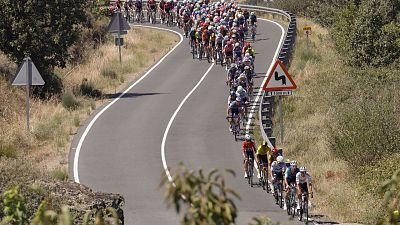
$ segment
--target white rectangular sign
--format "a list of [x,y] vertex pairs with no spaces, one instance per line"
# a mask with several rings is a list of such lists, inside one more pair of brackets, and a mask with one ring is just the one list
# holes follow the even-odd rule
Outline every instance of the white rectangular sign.
[[269,91],[268,90],[267,95],[272,96],[287,96],[292,95],[292,91],[290,90],[285,90],[283,91]]

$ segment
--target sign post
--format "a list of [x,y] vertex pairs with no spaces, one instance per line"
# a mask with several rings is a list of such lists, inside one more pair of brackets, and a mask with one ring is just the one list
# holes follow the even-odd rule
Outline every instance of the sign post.
[[277,60],[274,65],[263,86],[263,91],[267,91],[267,95],[272,96],[279,96],[279,110],[280,120],[281,140],[281,144],[283,144],[284,134],[283,117],[282,100],[282,96],[288,96],[292,94],[292,90],[296,89],[297,86],[292,78],[281,61]]
[[308,40],[309,35],[311,35],[311,26],[305,26],[304,25],[303,30],[306,35],[306,36]]
[[113,16],[108,26],[108,32],[116,36],[115,43],[118,47],[119,55],[119,62],[122,63],[122,58],[121,47],[123,44],[123,38],[121,38],[121,36],[127,34],[127,30],[129,30],[131,29],[129,25],[125,19],[120,11],[115,11],[117,12],[114,12]]
[[33,85],[44,85],[45,83],[43,79],[32,61],[29,57],[26,57],[23,62],[18,69],[17,74],[14,79],[12,83],[12,85],[26,85],[26,125],[28,133],[29,133],[30,129],[29,120],[30,108],[30,86]]

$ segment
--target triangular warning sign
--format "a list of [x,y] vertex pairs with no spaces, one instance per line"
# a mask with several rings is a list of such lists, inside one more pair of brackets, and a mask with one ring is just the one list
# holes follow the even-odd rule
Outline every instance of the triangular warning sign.
[[[15,77],[12,83],[12,85],[27,85],[29,82],[29,85],[44,85],[45,83],[38,70],[30,58],[28,57],[29,58],[25,58],[23,63],[22,63],[18,69],[17,75]],[[28,81],[27,75],[29,76],[29,80]]]
[[263,86],[263,90],[266,91],[288,90],[293,90],[297,88],[297,86],[280,60],[277,60],[272,68],[272,69],[266,81]]
[[126,34],[126,32],[123,32],[131,29],[125,18],[123,16],[121,12],[118,11],[114,13],[112,18],[108,26],[108,32],[113,33],[118,33],[119,30],[121,34]]

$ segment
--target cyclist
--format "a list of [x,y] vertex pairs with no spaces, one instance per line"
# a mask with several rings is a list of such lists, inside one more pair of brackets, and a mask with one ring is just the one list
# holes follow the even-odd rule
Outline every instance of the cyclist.
[[[152,16],[151,16],[152,18],[151,19],[153,20],[153,15],[154,13],[154,20],[155,18],[156,11],[157,7],[156,2],[155,0],[148,0],[147,5],[149,11],[148,14],[149,12]],[[155,23],[155,21],[151,21],[153,22],[151,23]]]
[[284,187],[285,185],[285,197],[284,206],[284,210],[286,210],[286,203],[289,197],[290,188],[291,184],[296,184],[296,176],[299,171],[299,170],[297,167],[297,161],[291,161],[290,163],[290,167],[287,168],[285,172]]
[[271,171],[272,185],[271,190],[274,191],[274,187],[276,183],[276,182],[281,181],[283,182],[283,177],[284,179],[283,173],[284,173],[286,169],[286,165],[284,162],[283,156],[278,156],[276,161],[273,161],[271,165]]
[[247,169],[249,161],[250,160],[254,160],[254,152],[256,151],[254,142],[252,140],[250,135],[248,134],[246,134],[245,139],[242,143],[243,152],[244,160],[244,169],[245,173],[244,177],[247,178],[247,177],[252,174],[247,174]]
[[226,61],[226,69],[228,69],[228,65],[233,62],[233,47],[234,47],[231,41],[228,41],[224,48],[224,52]]
[[252,26],[256,26],[257,21],[257,17],[254,12],[251,12],[250,19],[250,25]]
[[165,0],[160,0],[159,4],[160,20],[162,25],[165,21],[163,20],[165,20],[165,16],[164,7],[166,3]]
[[139,21],[142,22],[142,15],[143,17],[142,7],[143,5],[141,0],[137,0],[135,1],[136,15],[136,19],[138,23]]
[[[257,159],[259,167],[259,170],[264,169],[267,174],[268,170],[268,154],[269,154],[271,150],[268,146],[268,145],[267,141],[265,141],[258,147],[257,151],[256,156],[257,154]],[[260,172],[258,174],[258,179],[261,179],[261,176]]]
[[242,86],[238,86],[236,93],[236,96],[241,99],[241,100],[244,104],[248,99],[248,96],[246,91]]
[[310,193],[312,197],[313,192],[312,191],[312,179],[310,175],[307,171],[305,167],[300,167],[300,169],[298,173],[296,175],[297,193],[298,200],[297,204],[297,208],[299,211],[300,207],[300,203],[299,205],[302,195],[302,193]]
[[168,0],[164,5],[164,11],[166,16],[167,22],[166,21],[167,25],[169,20],[170,22],[173,18],[172,17],[172,12],[171,12],[173,8],[173,4],[172,0]]
[[[230,119],[231,121],[235,121],[237,118],[239,114],[240,102],[240,98],[236,98],[234,93],[231,93],[229,98],[228,100],[227,117],[231,117]],[[229,129],[231,133],[234,128],[232,123],[233,122],[230,122],[230,127]],[[236,125],[239,125],[239,121],[238,124]]]
[[236,76],[236,75],[238,71],[237,70],[237,65],[234,63],[233,62],[230,66],[230,67],[227,72],[227,86],[228,84],[230,88],[235,80]]
[[[192,48],[192,46],[195,47],[196,43],[196,31],[194,27],[192,27],[189,33],[189,44]],[[194,49],[191,50],[194,51]]]

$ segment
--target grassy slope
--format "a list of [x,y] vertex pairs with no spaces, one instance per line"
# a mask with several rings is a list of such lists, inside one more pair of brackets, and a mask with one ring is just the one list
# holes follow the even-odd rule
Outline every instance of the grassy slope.
[[[28,138],[25,131],[25,93],[23,88],[10,86],[1,75],[0,78],[0,156],[25,157],[50,171],[57,178],[67,178],[66,170],[70,140],[82,121],[98,106],[107,100],[98,100],[80,95],[75,91],[76,96],[72,96],[73,101],[78,104],[78,108],[74,110],[66,110],[59,100],[42,101],[35,99],[31,101],[31,122],[32,136]],[[177,43],[179,37],[170,33],[142,28],[134,28],[125,37],[125,45],[122,49],[123,63],[121,67],[118,61],[118,51],[111,40],[89,54],[87,60],[82,65],[70,66],[63,70],[59,69],[57,72],[63,81],[65,92],[70,93],[79,88],[83,79],[87,79],[90,86],[100,91],[104,94],[113,94],[128,82],[137,78],[143,70],[151,65]],[[7,76],[14,73],[16,66],[7,60],[4,56],[0,56],[0,71]]]
[[[381,199],[377,192],[382,181],[389,178],[396,167],[396,163],[400,159],[399,154],[388,155],[376,164],[355,168],[351,161],[357,161],[357,165],[364,164],[356,158],[345,161],[342,157],[338,157],[332,144],[332,132],[340,132],[337,126],[337,116],[343,114],[343,111],[356,111],[364,99],[358,96],[364,94],[366,89],[375,89],[385,93],[384,86],[370,85],[366,82],[362,82],[351,76],[354,69],[340,61],[341,57],[336,53],[328,32],[316,24],[298,17],[298,38],[294,58],[289,71],[299,86],[293,96],[284,98],[284,110],[285,144],[277,143],[283,147],[287,158],[299,160],[300,164],[308,167],[315,180],[315,196],[312,200],[313,206],[313,214],[322,214],[339,220],[372,224],[382,215]],[[301,29],[305,25],[312,25],[313,32],[308,43]],[[274,132],[276,137],[280,137],[279,126],[275,125]],[[364,129],[368,129],[367,121],[358,121]],[[355,135],[367,134],[365,130],[356,130]],[[279,124],[279,117],[275,113],[275,124]],[[363,144],[355,142],[363,139],[354,138],[354,145]],[[399,84],[397,79],[390,84],[395,86]],[[396,108],[396,101],[389,104]],[[380,108],[379,104],[371,108]],[[399,96],[398,90],[394,95]],[[382,168],[378,165],[387,165]],[[373,148],[378,146],[369,146]]]

